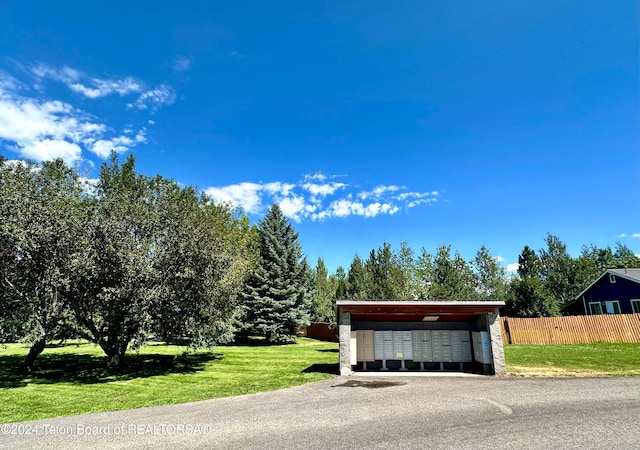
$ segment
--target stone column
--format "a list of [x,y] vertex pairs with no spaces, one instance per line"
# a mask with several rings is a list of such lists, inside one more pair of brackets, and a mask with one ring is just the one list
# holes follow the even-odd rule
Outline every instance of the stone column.
[[346,313],[342,311],[340,307],[338,312],[339,338],[339,368],[341,377],[351,375],[351,360],[350,356],[351,348],[351,320],[350,313]]
[[490,336],[492,348],[494,371],[496,375],[501,375],[506,373],[506,364],[505,362],[501,328],[501,322],[498,308],[496,308],[495,314],[489,312],[487,315]]

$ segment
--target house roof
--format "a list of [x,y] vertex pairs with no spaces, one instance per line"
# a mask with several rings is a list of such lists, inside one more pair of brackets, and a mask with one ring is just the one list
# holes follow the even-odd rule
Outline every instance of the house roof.
[[482,315],[489,313],[495,313],[506,304],[502,301],[431,301],[367,300],[337,300],[337,307],[352,315],[352,320],[363,321],[373,320],[378,321],[382,320],[395,321],[417,321],[430,320],[443,322],[476,320]]
[[640,268],[634,268],[630,269],[611,269],[607,271],[610,272],[614,273],[619,276],[621,276],[630,280],[640,282]]
[[578,300],[588,291],[604,277],[611,274],[624,278],[636,283],[640,283],[640,268],[632,268],[630,269],[608,269],[594,281],[577,296],[574,301]]

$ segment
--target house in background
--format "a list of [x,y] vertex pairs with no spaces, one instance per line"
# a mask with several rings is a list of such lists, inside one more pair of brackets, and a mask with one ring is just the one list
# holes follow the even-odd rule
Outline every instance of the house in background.
[[620,314],[640,313],[640,267],[631,269],[610,269],[605,272],[583,291],[579,294],[575,300],[563,307],[563,313],[571,315]]

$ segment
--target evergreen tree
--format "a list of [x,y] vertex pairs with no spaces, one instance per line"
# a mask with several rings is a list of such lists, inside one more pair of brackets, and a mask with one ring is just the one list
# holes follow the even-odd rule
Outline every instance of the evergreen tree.
[[331,322],[335,314],[334,310],[335,302],[336,280],[329,277],[327,268],[322,257],[318,258],[316,269],[314,272],[314,281],[315,291],[313,299],[311,319],[313,322],[326,323]]
[[469,263],[463,259],[457,251],[452,260],[450,256],[451,245],[440,245],[433,262],[433,273],[432,284],[430,288],[430,298],[444,300],[467,300],[472,299],[476,296],[474,286],[474,278],[472,269]]
[[356,254],[350,266],[347,278],[347,282],[346,297],[349,299],[367,299],[367,279],[362,259]]
[[285,343],[292,341],[296,329],[309,325],[312,289],[312,276],[307,262],[303,257],[297,234],[278,206],[274,204],[258,227],[260,245],[258,262],[246,285],[243,295],[242,318],[244,333],[266,337],[267,343]]
[[347,276],[343,267],[339,265],[334,276],[336,281],[336,285],[335,294],[334,300],[343,299],[347,299]]
[[519,258],[518,278],[511,283],[509,295],[505,309],[506,315],[522,317],[538,317],[555,316],[559,315],[559,308],[557,303],[547,292],[544,288],[541,278],[542,267],[540,259],[530,247],[525,246]]

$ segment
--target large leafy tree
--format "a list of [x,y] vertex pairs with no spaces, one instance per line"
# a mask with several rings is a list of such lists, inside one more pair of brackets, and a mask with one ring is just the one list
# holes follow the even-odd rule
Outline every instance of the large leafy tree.
[[485,300],[504,300],[506,297],[507,284],[506,279],[506,272],[504,268],[500,266],[496,258],[492,256],[488,248],[483,245],[476,255],[474,262],[476,278],[476,290],[478,299]]
[[169,339],[180,337],[195,347],[230,341],[232,335],[234,300],[241,286],[246,243],[242,236],[246,230],[228,208],[216,206],[192,188],[181,188],[171,181],[158,177],[149,177],[136,173],[133,155],[120,165],[113,154],[110,163],[103,165],[95,195],[88,197],[82,246],[75,258],[69,298],[77,320],[89,338],[98,344],[106,354],[108,367],[114,369],[123,366],[126,349],[142,345],[153,332]]
[[108,357],[108,368],[115,369],[124,365],[124,355],[130,344],[141,345],[151,331],[151,316],[159,307],[159,279],[154,268],[154,259],[160,252],[156,241],[160,228],[155,206],[158,196],[153,194],[151,181],[146,177],[135,172],[135,160],[131,155],[121,166],[113,154],[110,163],[102,166],[95,197],[89,199],[83,247],[76,259],[71,296],[73,309],[78,321],[87,331],[88,337],[99,345]]
[[71,257],[77,251],[80,241],[79,236],[82,230],[81,215],[81,189],[76,172],[65,165],[62,160],[46,162],[39,166],[28,163],[10,163],[3,160],[0,165],[0,307],[3,312],[0,321],[0,339],[21,338],[32,345],[24,363],[24,369],[30,372],[37,356],[44,350],[47,340],[66,337],[71,327],[68,299],[64,294],[70,282],[71,270]]
[[303,256],[298,236],[290,222],[284,217],[279,206],[274,204],[258,226],[259,243],[259,257],[255,268],[248,280],[243,294],[242,317],[243,331],[247,334],[262,336],[270,343],[289,343],[295,335],[295,330],[308,325],[313,291],[311,270]]
[[545,240],[547,247],[540,250],[540,260],[541,268],[540,275],[549,294],[560,306],[574,299],[581,289],[581,285],[579,280],[575,261],[568,253],[565,245],[558,237],[548,233]]
[[157,213],[160,221],[160,227],[157,240],[158,250],[154,263],[158,281],[158,307],[152,312],[154,332],[168,340],[185,340],[192,348],[206,347],[219,343],[225,343],[233,340],[235,315],[244,281],[256,259],[254,230],[250,227],[247,216],[240,216],[226,205],[216,205],[192,187],[181,188],[176,183],[156,178],[154,191],[159,192]]

